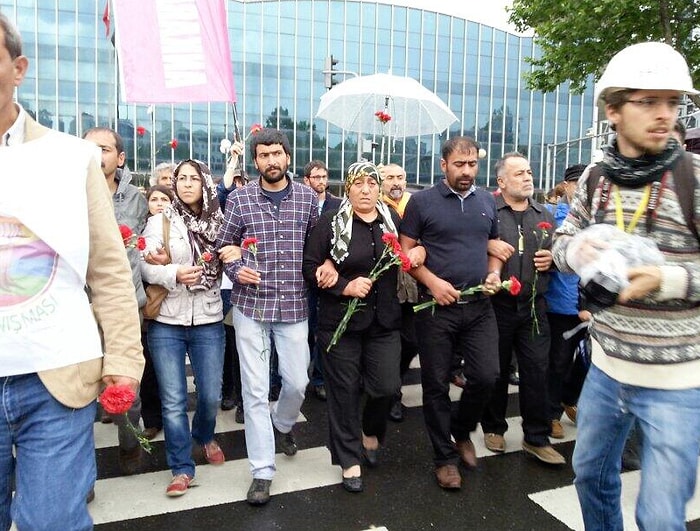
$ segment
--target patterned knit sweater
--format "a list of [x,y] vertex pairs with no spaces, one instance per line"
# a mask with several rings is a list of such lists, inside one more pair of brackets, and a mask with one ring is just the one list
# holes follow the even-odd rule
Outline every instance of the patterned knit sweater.
[[[700,245],[688,228],[676,195],[673,175],[668,175],[663,186],[652,231],[647,235],[643,216],[632,233],[651,238],[665,257],[666,262],[661,268],[661,287],[643,299],[624,304],[617,304],[595,314],[592,331],[594,343],[592,360],[594,364],[610,376],[623,383],[659,389],[682,389],[700,386]],[[596,189],[589,206],[587,181],[589,172],[588,168],[579,180],[578,186],[568,217],[556,231],[553,249],[555,262],[561,271],[572,271],[566,262],[566,249],[573,236],[593,223],[599,200],[600,191]],[[618,188],[626,227],[629,223],[643,198],[644,186],[637,188]],[[694,156],[696,225],[700,225],[700,156]],[[615,201],[612,197],[606,206],[603,223],[616,225]]]

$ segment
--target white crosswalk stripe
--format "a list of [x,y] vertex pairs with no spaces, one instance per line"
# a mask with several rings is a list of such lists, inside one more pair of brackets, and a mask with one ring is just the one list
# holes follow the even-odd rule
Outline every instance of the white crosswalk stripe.
[[[98,480],[95,487],[95,500],[88,506],[95,524],[105,523],[206,507],[245,500],[250,481],[250,476],[247,459],[240,459],[217,466],[205,465],[197,467],[196,486],[189,489],[186,495],[178,498],[166,498],[165,489],[172,476],[169,470],[132,476]],[[278,469],[271,487],[271,495],[341,483],[337,468],[331,465],[330,454],[326,448],[320,447],[300,451],[292,458],[280,454],[276,456]]]
[[[165,496],[165,489],[171,477],[170,470],[98,480],[95,487],[96,498],[89,508],[95,524],[113,522],[244,501],[250,481],[248,459],[236,459],[221,466],[197,465],[196,487],[191,488],[185,497],[170,499]],[[272,495],[311,489],[340,483],[339,469],[332,465],[328,448],[322,446],[300,450],[293,459],[277,453],[277,472],[271,488]],[[570,529],[583,531],[583,524],[574,485],[567,485],[559,488],[528,494],[530,499]],[[634,520],[634,508],[639,485],[639,472],[623,473],[623,495],[622,499],[625,530],[637,530]],[[520,452],[523,435],[520,417],[507,418],[508,429],[505,435],[506,453]],[[95,423],[96,448],[109,448],[117,445],[115,426]],[[234,423],[233,411],[220,412],[217,417],[216,433],[222,434],[244,430],[244,425]],[[403,385],[403,404],[409,408],[422,407],[421,385]],[[472,438],[479,458],[496,458],[500,457],[485,448],[480,426]],[[700,519],[700,490],[687,506],[688,521]],[[558,443],[576,440],[576,426],[565,417],[561,420],[565,430],[565,438],[552,442]],[[461,389],[450,385],[450,397],[454,401],[458,400]],[[379,522],[373,530],[391,531],[391,523]],[[510,386],[509,393],[517,393],[518,387]],[[153,440],[163,441],[162,432]],[[301,414],[298,422],[307,422],[306,418]],[[190,377],[187,386],[195,391]]]
[[[570,528],[575,531],[584,531],[584,525],[574,485],[570,485],[561,488],[529,494],[529,498]],[[636,500],[639,489],[641,475],[639,471],[622,473],[622,507],[625,531],[638,531],[634,515]],[[695,495],[686,506],[686,521],[690,522],[700,518],[700,490],[696,489]],[[700,485],[700,470],[696,482]]]

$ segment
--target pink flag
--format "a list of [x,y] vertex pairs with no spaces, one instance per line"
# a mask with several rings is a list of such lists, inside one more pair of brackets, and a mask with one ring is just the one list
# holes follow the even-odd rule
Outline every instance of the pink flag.
[[232,102],[236,101],[224,4],[224,0],[112,0],[112,12],[116,30],[116,39],[121,78],[122,98],[128,103],[177,103],[221,101]]

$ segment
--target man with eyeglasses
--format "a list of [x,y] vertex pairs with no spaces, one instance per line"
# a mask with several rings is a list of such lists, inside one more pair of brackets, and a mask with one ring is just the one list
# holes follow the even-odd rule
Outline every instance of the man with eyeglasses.
[[311,160],[304,168],[304,175],[303,180],[306,185],[310,187],[316,192],[318,198],[319,212],[319,216],[327,211],[332,210],[337,210],[341,203],[341,199],[333,195],[328,189],[328,169],[324,162],[317,160]]
[[[322,401],[326,401],[326,392],[321,359],[316,344],[316,336],[318,325],[318,287],[310,284],[308,297],[309,309],[309,335],[308,339],[311,354],[310,375],[311,386],[315,397]],[[316,192],[318,199],[319,216],[328,211],[335,211],[340,207],[341,198],[334,196],[328,189],[328,169],[324,162],[317,160],[311,160],[304,168],[304,183]]]
[[[653,240],[665,258],[664,264],[627,268],[627,283],[612,304],[593,312],[591,365],[578,405],[577,419],[578,433],[573,459],[576,486],[586,529],[623,530],[621,506],[621,455],[626,435],[634,423],[641,432],[644,441],[641,459],[641,483],[636,510],[636,522],[640,529],[685,530],[685,508],[695,489],[700,436],[700,246],[692,227],[699,218],[697,200],[693,207],[694,219],[686,219],[683,206],[684,188],[696,190],[700,172],[700,158],[685,154],[672,134],[683,94],[696,94],[685,59],[670,46],[655,41],[626,47],[611,59],[596,87],[596,96],[616,134],[611,144],[605,147],[602,162],[588,168],[581,177],[568,216],[555,235],[553,250],[558,270],[572,272],[572,262],[588,254],[595,256],[609,244],[586,237],[585,229],[593,223],[614,225],[623,231]],[[573,237],[582,242],[580,253],[574,253],[571,245]]]

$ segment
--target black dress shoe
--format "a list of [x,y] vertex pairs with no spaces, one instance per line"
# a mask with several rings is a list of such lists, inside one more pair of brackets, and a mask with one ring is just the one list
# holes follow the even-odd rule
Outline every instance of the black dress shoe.
[[244,424],[244,409],[242,404],[238,404],[236,408],[235,415],[234,419],[236,423],[240,424]]
[[363,481],[361,475],[356,477],[348,477],[350,478],[342,477],[342,483],[343,487],[346,491],[354,493],[361,492],[363,491]]
[[155,438],[157,435],[162,429],[162,427],[148,427],[143,430],[143,435],[147,440],[151,440]]
[[362,455],[365,462],[371,467],[376,467],[378,463],[378,455],[379,449],[370,449],[363,447]]
[[236,405],[236,401],[232,398],[223,398],[221,402],[221,410],[226,411],[232,410]]
[[389,412],[389,419],[395,422],[402,422],[404,419],[404,415],[403,406],[400,399],[396,399],[393,403]]

